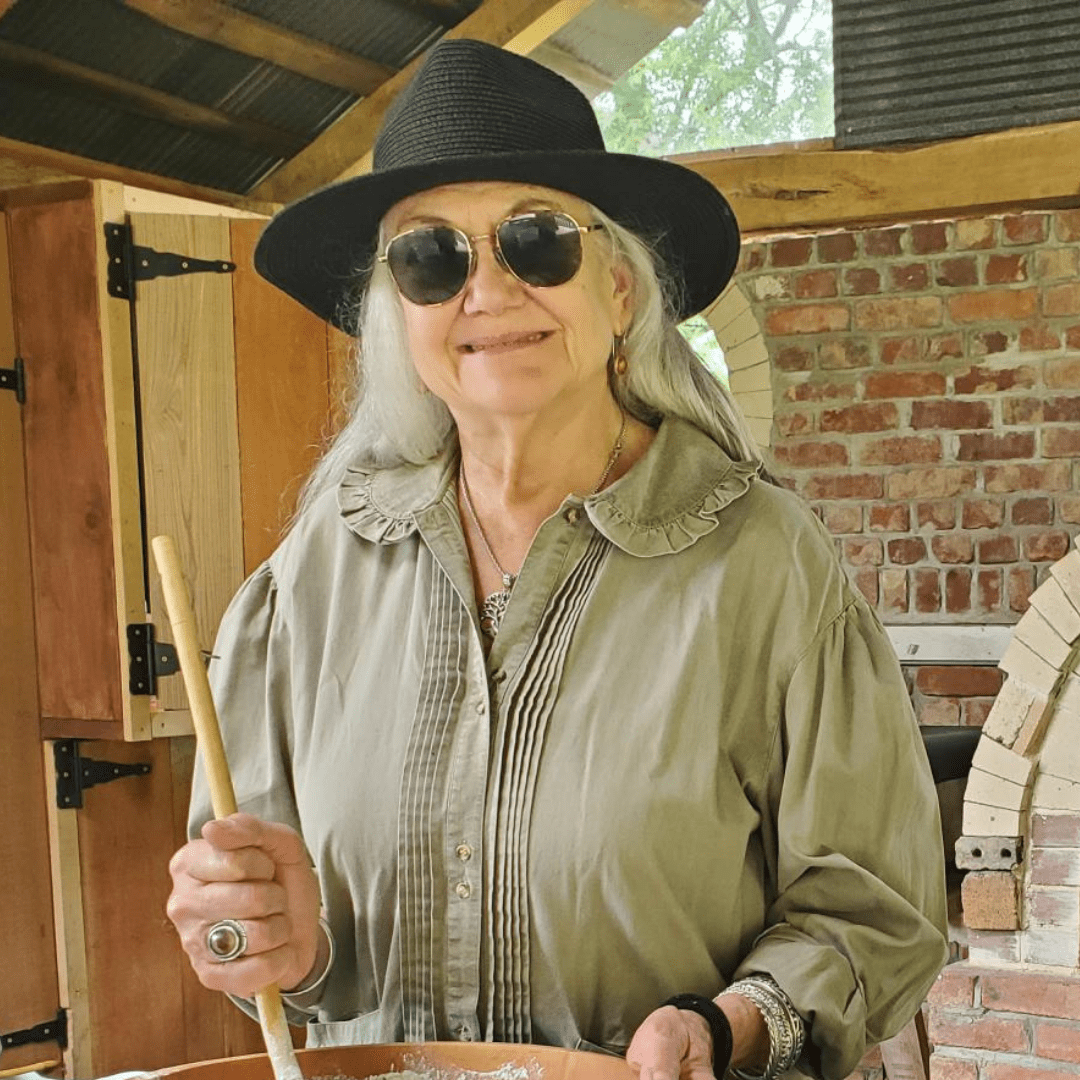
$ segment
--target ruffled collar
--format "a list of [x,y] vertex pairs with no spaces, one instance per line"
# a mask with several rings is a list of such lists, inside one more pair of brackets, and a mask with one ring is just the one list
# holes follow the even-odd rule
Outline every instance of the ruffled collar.
[[[594,497],[568,496],[563,506],[582,506],[599,532],[629,555],[648,557],[678,552],[716,528],[720,511],[748,490],[758,470],[756,465],[732,461],[712,439],[691,424],[678,418],[665,418],[645,455],[619,480]],[[375,543],[399,543],[418,529],[417,518],[444,499],[458,472],[458,447],[453,440],[439,456],[421,465],[404,465],[386,469],[354,467],[348,470],[338,489],[338,505],[345,523],[356,534]]]

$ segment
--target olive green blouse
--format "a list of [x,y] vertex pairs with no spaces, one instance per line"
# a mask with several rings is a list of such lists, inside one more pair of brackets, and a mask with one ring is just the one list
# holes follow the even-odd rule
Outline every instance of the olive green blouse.
[[[717,995],[729,981],[755,971],[772,974],[808,1023],[803,1069],[844,1078],[870,1043],[890,1036],[913,1014],[946,957],[942,842],[933,783],[897,660],[875,614],[847,582],[829,537],[805,503],[736,462],[688,422],[668,419],[644,457],[622,478],[592,498],[570,497],[538,530],[489,656],[484,654],[455,494],[456,446],[428,465],[350,471],[242,587],[222,622],[211,674],[241,809],[299,828],[317,867],[339,954],[309,1028],[309,1043],[490,1038],[624,1051],[643,1017],[676,991]],[[200,768],[192,808],[193,829],[211,814]]]

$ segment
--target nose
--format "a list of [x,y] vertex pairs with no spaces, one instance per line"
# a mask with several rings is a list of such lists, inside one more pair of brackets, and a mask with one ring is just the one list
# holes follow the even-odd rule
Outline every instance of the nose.
[[482,236],[470,238],[475,251],[475,263],[472,274],[466,284],[463,300],[464,313],[495,313],[518,306],[524,302],[524,291],[521,283],[505,266],[491,237]]

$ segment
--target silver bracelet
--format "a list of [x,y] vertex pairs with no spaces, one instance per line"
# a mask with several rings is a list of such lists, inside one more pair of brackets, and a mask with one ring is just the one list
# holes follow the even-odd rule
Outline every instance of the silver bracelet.
[[281,996],[283,1001],[293,1007],[304,1010],[305,1006],[299,1003],[297,999],[306,998],[314,991],[323,986],[327,979],[334,962],[336,954],[335,939],[328,923],[325,918],[319,917],[319,925],[326,936],[329,948],[329,953],[325,967],[318,977],[306,985],[302,984],[289,992],[282,992]]
[[793,1067],[803,1049],[806,1032],[805,1024],[788,997],[775,981],[767,975],[754,975],[738,981],[727,987],[726,992],[738,994],[753,1002],[763,1018],[769,1035],[769,1059],[763,1072],[757,1073],[741,1069],[732,1069],[732,1074],[740,1080],[776,1080]]

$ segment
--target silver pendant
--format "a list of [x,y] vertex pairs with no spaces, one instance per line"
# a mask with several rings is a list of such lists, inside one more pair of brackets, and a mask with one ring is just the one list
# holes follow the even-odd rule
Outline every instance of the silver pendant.
[[500,624],[505,613],[515,579],[512,575],[504,574],[503,579],[504,589],[486,596],[480,606],[480,629],[488,638],[493,640],[498,632]]

